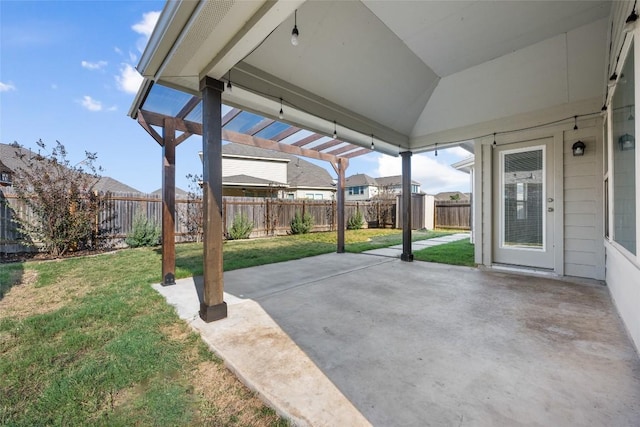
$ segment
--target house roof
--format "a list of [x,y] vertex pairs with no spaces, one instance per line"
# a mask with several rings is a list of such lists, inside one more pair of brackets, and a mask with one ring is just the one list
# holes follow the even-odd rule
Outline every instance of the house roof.
[[[293,155],[255,147],[232,143],[229,143],[222,146],[222,151],[223,155],[228,154],[260,158],[267,158],[288,159],[287,170],[287,183],[290,188],[304,188],[308,187],[315,188],[323,188],[334,189],[333,179],[326,169],[316,165],[297,156]],[[230,177],[224,177],[223,181],[228,181]],[[252,178],[256,181],[260,178]]]
[[240,186],[245,185],[250,186],[271,187],[280,188],[287,187],[287,184],[274,181],[251,176],[243,174],[239,174],[241,175],[236,175],[223,177],[223,185],[232,186]]
[[363,186],[378,186],[376,179],[366,174],[356,174],[346,178],[345,183],[346,187]]
[[2,162],[2,159],[0,159],[0,173],[9,173],[13,172],[12,169],[11,169]]
[[[394,176],[380,177],[374,179],[377,181],[378,185],[383,187],[390,186],[401,186],[402,184],[402,175],[398,175]],[[410,180],[413,185],[421,185],[420,182],[414,180]]]
[[458,196],[460,201],[461,200],[469,200],[470,198],[469,193],[464,193],[457,191],[453,191],[455,192],[441,192],[434,195],[434,199],[437,200],[442,200],[447,201],[452,200],[451,196]]
[[[186,198],[189,194],[188,191],[186,191],[178,187],[175,188],[175,193],[176,197]],[[149,194],[156,196],[161,196],[162,194],[162,188],[160,188]]]
[[[383,177],[374,178],[366,174],[356,174],[346,178],[346,187],[361,186],[374,186],[378,187],[401,186],[402,184],[402,176],[400,175]],[[412,180],[411,183],[415,185],[421,185],[419,181]]]
[[[22,162],[16,154],[18,153],[30,156],[36,155],[36,153],[31,150],[12,144],[6,144],[0,143],[0,160],[12,171],[14,171],[23,166],[24,166]],[[113,178],[106,176],[102,176],[98,181],[95,187],[96,191],[103,191],[133,193],[139,193],[140,191]]]

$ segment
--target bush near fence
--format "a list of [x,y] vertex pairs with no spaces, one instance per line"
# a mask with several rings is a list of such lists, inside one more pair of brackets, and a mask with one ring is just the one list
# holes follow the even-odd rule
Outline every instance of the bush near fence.
[[[244,213],[254,225],[250,238],[283,235],[289,234],[291,221],[297,211],[310,214],[313,218],[313,232],[324,231],[333,231],[337,229],[337,204],[335,200],[274,199],[243,197],[223,197],[223,213],[224,229],[226,234],[235,216]],[[139,212],[160,226],[162,217],[162,200],[160,195],[136,193],[114,193],[104,202],[100,215],[95,222],[111,232],[101,238],[109,240],[108,245],[115,247],[125,247],[124,240],[132,230],[135,217]],[[16,215],[29,215],[23,202],[18,199],[9,186],[0,191],[0,254],[8,254],[32,251],[32,247],[21,245],[19,236],[11,219]],[[392,207],[394,214],[393,223],[385,223],[375,216],[382,211],[376,202],[354,201],[345,203],[345,221],[358,211],[362,213],[366,222],[364,226],[398,227],[395,203]],[[197,237],[182,219],[187,217],[187,208],[202,202],[198,200],[176,199],[176,242],[196,241]]]

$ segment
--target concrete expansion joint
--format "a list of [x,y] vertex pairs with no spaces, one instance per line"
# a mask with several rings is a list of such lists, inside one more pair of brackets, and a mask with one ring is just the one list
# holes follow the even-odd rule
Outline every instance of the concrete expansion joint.
[[310,286],[316,283],[329,279],[338,277],[362,270],[368,269],[368,268],[399,260],[396,258],[391,258],[385,257],[385,259],[378,262],[374,264],[369,264],[361,266],[347,270],[342,270],[336,273],[314,278],[314,279],[308,281],[302,282],[294,286],[288,287],[285,289],[277,290],[271,293],[255,298],[255,300],[261,299],[265,299],[285,293],[293,289],[297,289],[303,287]]

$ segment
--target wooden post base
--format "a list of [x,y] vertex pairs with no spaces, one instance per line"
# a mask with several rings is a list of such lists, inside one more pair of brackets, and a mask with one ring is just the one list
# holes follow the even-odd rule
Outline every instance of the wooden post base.
[[165,274],[162,286],[167,286],[174,285],[176,284],[175,280],[175,276],[171,273],[166,273],[168,274]]
[[402,253],[401,255],[401,259],[402,261],[411,262],[414,260],[414,257],[412,253]]
[[226,302],[222,302],[213,306],[208,306],[204,303],[201,303],[200,308],[199,314],[201,319],[207,323],[226,318],[227,316],[227,306]]

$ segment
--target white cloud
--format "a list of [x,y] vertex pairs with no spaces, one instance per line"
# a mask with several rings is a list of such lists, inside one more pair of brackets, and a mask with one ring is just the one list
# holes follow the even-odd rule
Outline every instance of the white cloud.
[[0,82],[0,92],[5,92],[12,91],[16,90],[15,84]]
[[143,36],[137,41],[136,46],[141,53],[144,49],[148,40],[151,35],[159,17],[161,11],[152,11],[143,14],[142,20],[138,22],[131,27],[134,31]]
[[117,47],[114,47],[114,52],[120,55],[124,54],[123,53],[122,51],[119,47],[115,46]]
[[160,14],[160,11],[152,11],[143,14],[142,20],[132,26],[132,28],[134,31],[149,38],[155,26]]
[[56,83],[52,83],[51,85],[51,89],[53,90],[57,90],[58,89],[58,85]]
[[460,160],[465,159],[471,156],[473,154],[471,153],[465,149],[460,147],[453,147],[451,148],[447,148],[446,151],[450,154],[460,159]]
[[[456,170],[452,168],[447,164],[440,163],[439,161],[425,154],[412,155],[412,179],[421,183],[421,190],[429,194],[435,194],[445,191],[458,191],[469,192],[470,178],[468,174]],[[387,176],[400,175],[402,172],[401,158],[382,155],[378,156],[378,176]]]
[[95,112],[100,111],[103,109],[102,104],[100,101],[95,100],[89,96],[85,95],[81,101],[79,101],[82,106],[87,110]]
[[109,107],[107,111],[117,111],[117,106],[114,105],[114,106]]
[[131,63],[132,63],[136,62],[138,58],[136,54],[132,52],[129,52],[129,59]]
[[107,61],[100,60],[100,61],[95,62],[83,61],[85,60],[81,61],[81,66],[86,69],[91,70],[99,70],[104,68],[108,64]]
[[136,94],[143,80],[143,78],[134,67],[126,63],[122,65],[119,75],[115,76],[118,88],[124,92],[132,94]]

